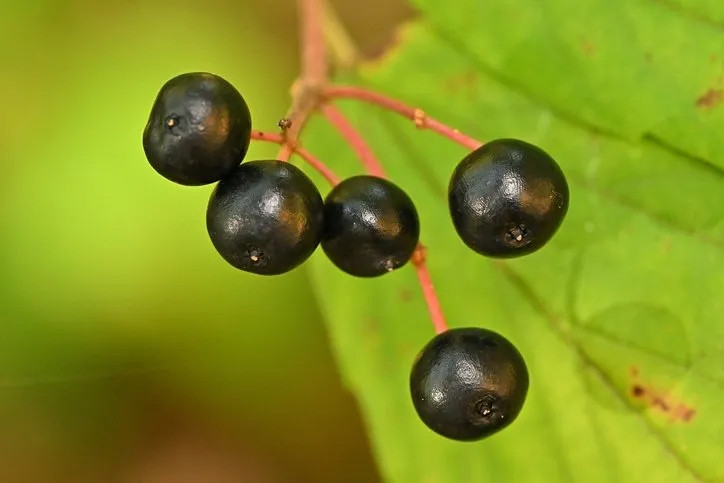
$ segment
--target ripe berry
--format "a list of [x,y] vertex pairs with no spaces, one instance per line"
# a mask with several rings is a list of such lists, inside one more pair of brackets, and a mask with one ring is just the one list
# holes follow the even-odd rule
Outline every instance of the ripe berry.
[[475,150],[462,160],[453,173],[449,186],[449,206],[454,225],[460,237],[471,248],[481,254],[494,257],[515,257],[530,253],[542,247],[555,233],[567,212],[569,195],[566,179],[560,168],[548,154],[536,146],[514,139],[500,139],[488,143]]
[[412,255],[418,243],[420,227],[417,212],[412,201],[405,192],[396,185],[384,179],[372,176],[362,175],[349,178],[337,185],[327,196],[324,207],[325,227],[322,243],[322,248],[333,263],[342,270],[352,275],[363,277],[374,277],[389,272],[406,264]]
[[230,264],[242,270],[258,274],[269,275],[284,273],[296,267],[309,257],[320,242],[323,229],[323,201],[315,185],[301,170],[291,164],[275,160],[244,162],[217,185],[211,196],[207,210],[207,229],[215,248]]
[[528,372],[522,356],[506,338],[492,331],[480,328],[457,328],[439,334],[428,343],[417,357],[411,372],[410,385],[414,406],[423,422],[434,431],[448,438],[464,441],[477,440],[488,436],[506,427],[517,417],[524,403],[528,387]]
[[143,145],[146,156],[151,165],[158,173],[172,181],[186,185],[201,185],[217,181],[232,171],[243,159],[250,143],[251,119],[248,107],[241,95],[231,84],[216,75],[205,73],[187,73],[169,80],[161,89],[153,105],[149,119],[143,134]]

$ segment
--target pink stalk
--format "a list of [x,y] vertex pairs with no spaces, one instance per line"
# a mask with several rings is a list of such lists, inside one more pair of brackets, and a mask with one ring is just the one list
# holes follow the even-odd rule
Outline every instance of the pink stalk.
[[301,44],[302,77],[306,82],[320,84],[326,82],[327,76],[327,56],[322,23],[324,16],[322,0],[298,0],[298,6],[300,18]]
[[426,262],[426,248],[421,244],[419,244],[411,261],[415,267],[419,282],[421,288],[424,296],[435,332],[439,334],[448,330],[448,326],[433,284]]
[[[326,165],[299,146],[299,135],[308,118],[319,105],[319,94],[327,82],[327,57],[322,26],[323,10],[322,0],[297,0],[300,18],[302,73],[293,89],[293,101],[286,119],[289,126],[283,129],[283,134],[273,134],[256,131],[252,132],[252,139],[280,144],[281,148],[277,158],[286,162],[294,152],[327,179],[333,186],[339,183],[339,179]],[[423,111],[411,108],[398,101],[367,90],[351,87],[332,87],[325,91],[326,98],[344,97],[361,99],[395,111],[414,121],[417,126],[435,131],[471,149],[477,148],[481,143],[425,115]],[[372,175],[384,177],[384,170],[363,138],[338,109],[330,105],[322,105],[321,109],[326,117],[340,132],[359,156],[366,170]],[[412,258],[436,333],[444,332],[447,327],[425,260],[425,248],[419,244]]]
[[[291,155],[292,152],[298,155],[309,165],[318,172],[333,186],[339,183],[340,179],[336,174],[321,161],[303,148],[297,146],[297,147],[289,151]],[[274,143],[283,145],[283,147],[287,147],[283,136],[275,133],[270,133],[254,130],[251,134],[251,139],[259,141]]]
[[339,132],[357,154],[366,171],[373,176],[386,177],[384,170],[381,164],[377,159],[373,152],[362,136],[348,120],[340,110],[331,104],[327,104],[322,107],[323,114],[327,119]]
[[295,149],[295,153],[301,157],[305,162],[320,173],[332,186],[336,186],[340,182],[340,178],[333,172],[320,160],[316,158],[303,148],[299,147]]
[[397,113],[414,122],[416,127],[433,131],[470,150],[479,148],[483,143],[429,116],[422,110],[409,106],[398,100],[364,88],[353,86],[331,86],[326,89],[325,94],[329,99],[340,98],[355,99],[367,102]]
[[277,159],[281,161],[288,162],[294,150],[290,144],[282,140],[280,149],[277,155]]
[[323,0],[297,0],[300,23],[301,67],[301,75],[292,88],[293,101],[286,118],[290,124],[288,128],[284,130],[284,142],[277,156],[278,160],[287,161],[295,149],[301,132],[309,117],[316,108],[316,100],[319,92],[327,81],[327,54],[322,24],[323,14]]
[[[385,177],[384,171],[381,164],[377,159],[362,136],[336,107],[326,104],[323,108],[323,113],[331,124],[340,132],[357,154],[368,173],[381,177]],[[414,253],[411,260],[415,268],[434,328],[437,334],[449,330],[426,263],[426,251],[423,245],[419,244]]]

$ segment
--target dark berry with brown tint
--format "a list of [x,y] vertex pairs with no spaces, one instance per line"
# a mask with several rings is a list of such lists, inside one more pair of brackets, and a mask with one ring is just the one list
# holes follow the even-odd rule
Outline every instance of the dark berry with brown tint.
[[325,229],[321,244],[324,251],[330,260],[339,268],[347,273],[360,277],[372,277],[382,275],[405,265],[410,259],[418,243],[420,231],[418,214],[410,197],[397,185],[387,180],[374,176],[362,175],[349,178],[341,182],[330,192],[325,201]]
[[323,201],[315,185],[300,169],[288,163],[274,160],[244,162],[217,185],[211,196],[207,210],[207,229],[214,246],[224,259],[234,266],[244,271],[265,275],[281,274],[295,268],[312,254],[320,242],[323,229]]
[[513,139],[499,139],[488,143],[475,150],[462,160],[453,173],[449,186],[449,208],[455,228],[464,242],[475,251],[486,256],[506,258],[524,255],[536,251],[548,242],[560,226],[568,210],[569,192],[565,176],[555,160],[541,149],[524,141]]
[[243,159],[250,143],[251,127],[251,116],[246,102],[235,88],[221,77],[207,73],[186,73],[173,78],[162,87],[155,101],[143,134],[143,148],[149,163],[160,174],[170,180],[183,185],[202,185],[218,181],[232,171]]
[[413,403],[420,418],[432,430],[448,438],[464,441],[478,440],[501,430],[513,422],[522,409],[527,393],[529,381],[526,365],[520,353],[506,338],[495,332],[480,328],[459,328],[449,330],[434,337],[424,348],[415,361],[410,378],[410,385]]

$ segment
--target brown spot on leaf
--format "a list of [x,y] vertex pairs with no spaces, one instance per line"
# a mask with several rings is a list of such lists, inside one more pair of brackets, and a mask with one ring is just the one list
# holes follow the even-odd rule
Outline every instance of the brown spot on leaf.
[[672,243],[670,238],[666,237],[668,238],[663,239],[661,243],[661,249],[664,254],[668,254],[671,250]]
[[595,55],[597,50],[596,47],[591,41],[584,39],[581,43],[582,52],[588,56],[592,56]]
[[379,346],[381,339],[380,321],[377,317],[370,316],[362,318],[362,338],[367,348],[375,348]]
[[667,417],[670,422],[682,422],[687,423],[691,421],[696,414],[696,410],[680,400],[676,399],[667,392],[669,391],[664,391],[652,384],[646,383],[638,379],[639,375],[639,370],[634,367],[630,367],[630,373],[632,380],[630,391],[632,397],[640,401],[648,407],[658,412]]
[[670,410],[669,406],[665,400],[660,397],[655,397],[652,401],[652,406],[658,407],[659,408],[665,412],[667,412]]
[[408,289],[401,289],[399,292],[399,298],[404,302],[410,302],[412,299],[412,291]]
[[702,109],[711,109],[715,107],[723,101],[724,101],[724,90],[711,88],[698,98],[696,102],[696,106]]
[[690,422],[693,418],[695,416],[696,412],[693,408],[677,408],[678,416],[682,421],[686,422]]
[[472,90],[478,85],[478,73],[472,70],[470,71],[462,72],[446,78],[443,81],[443,89],[450,92],[458,92],[464,90]]

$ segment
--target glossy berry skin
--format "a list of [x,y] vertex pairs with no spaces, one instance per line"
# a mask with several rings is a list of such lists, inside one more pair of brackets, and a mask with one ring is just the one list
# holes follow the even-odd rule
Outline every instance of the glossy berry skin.
[[143,146],[148,161],[158,173],[170,180],[185,185],[202,185],[218,181],[232,171],[243,159],[250,143],[251,117],[246,102],[232,85],[220,77],[207,73],[187,73],[173,78],[162,87],[153,105],[148,122],[143,133]]
[[529,382],[526,365],[521,355],[509,341],[498,333],[480,328],[456,328],[437,335],[424,348],[414,363],[410,379],[410,385],[413,402],[419,416],[429,428],[445,437],[462,441],[472,441],[486,437],[506,427],[517,417],[525,401]]
[[412,201],[404,191],[392,182],[378,177],[364,175],[349,178],[338,184],[327,196],[324,209],[325,227],[322,243],[322,247],[329,259],[339,268],[349,274],[361,277],[375,277],[389,272],[406,264],[411,257],[418,243],[420,228],[418,214]]
[[514,139],[500,139],[488,143],[475,150],[462,160],[453,173],[449,186],[449,207],[454,225],[459,235],[468,246],[477,252],[486,256],[506,258],[520,256],[536,251],[548,242],[560,226],[568,209],[569,191],[565,176],[555,161],[543,150],[526,142]]
[[315,185],[300,169],[288,163],[274,160],[244,162],[217,185],[211,196],[207,210],[207,229],[213,244],[222,257],[232,265],[244,271],[265,275],[281,274],[295,268],[312,254],[320,242],[323,229],[323,201]]

